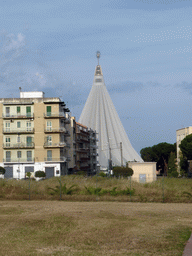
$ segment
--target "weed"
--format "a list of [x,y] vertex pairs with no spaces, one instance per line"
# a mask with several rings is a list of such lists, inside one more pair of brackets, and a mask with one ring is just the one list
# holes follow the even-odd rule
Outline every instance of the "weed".
[[53,195],[58,195],[60,194],[60,190],[62,194],[65,195],[72,195],[73,192],[77,191],[77,186],[75,185],[73,185],[68,188],[67,187],[65,183],[62,186],[60,179],[59,181],[60,185],[58,185],[54,188],[49,187],[48,190],[51,190],[50,194]]
[[101,191],[101,188],[99,187],[95,188],[90,186],[91,187],[86,187],[85,185],[86,193],[89,195],[99,195]]
[[192,196],[192,194],[186,191],[185,191],[181,194],[188,197],[189,198],[191,198]]

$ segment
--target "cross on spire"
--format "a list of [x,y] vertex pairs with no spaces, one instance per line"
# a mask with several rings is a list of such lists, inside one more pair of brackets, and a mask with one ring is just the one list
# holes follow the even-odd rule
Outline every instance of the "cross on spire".
[[98,60],[98,66],[99,64],[100,52],[98,50],[96,53],[96,56]]

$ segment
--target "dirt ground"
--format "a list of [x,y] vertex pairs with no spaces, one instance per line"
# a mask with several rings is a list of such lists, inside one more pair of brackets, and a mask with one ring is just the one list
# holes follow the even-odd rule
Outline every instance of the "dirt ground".
[[186,204],[139,203],[105,202],[76,202],[54,201],[0,201],[0,235],[1,239],[0,250],[0,255],[136,255],[182,255],[185,242],[188,238],[192,229],[192,204]]

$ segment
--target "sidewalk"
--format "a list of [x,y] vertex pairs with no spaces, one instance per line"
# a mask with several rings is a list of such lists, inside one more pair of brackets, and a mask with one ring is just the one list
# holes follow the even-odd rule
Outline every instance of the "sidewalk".
[[192,233],[191,236],[186,245],[183,253],[183,256],[192,256]]

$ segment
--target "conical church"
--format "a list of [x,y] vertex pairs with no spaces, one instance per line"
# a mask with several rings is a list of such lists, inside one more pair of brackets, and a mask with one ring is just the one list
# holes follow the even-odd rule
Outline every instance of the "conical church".
[[98,143],[99,162],[101,169],[108,168],[111,161],[113,165],[125,165],[127,161],[134,161],[143,162],[142,158],[139,156],[132,146],[130,142],[123,126],[117,113],[109,94],[105,85],[102,70],[99,64],[100,52],[97,52],[98,64],[96,67],[95,72],[93,84],[89,95],[83,110],[80,117],[79,122],[87,126],[87,127],[97,131],[99,140]]

